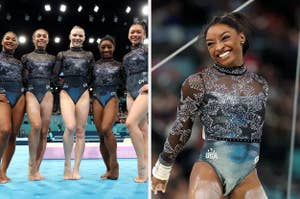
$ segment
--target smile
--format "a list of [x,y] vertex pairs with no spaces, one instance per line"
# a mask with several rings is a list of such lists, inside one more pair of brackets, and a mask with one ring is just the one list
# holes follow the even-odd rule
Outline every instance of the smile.
[[217,56],[220,57],[218,58],[224,59],[229,56],[230,52],[231,51],[227,51]]

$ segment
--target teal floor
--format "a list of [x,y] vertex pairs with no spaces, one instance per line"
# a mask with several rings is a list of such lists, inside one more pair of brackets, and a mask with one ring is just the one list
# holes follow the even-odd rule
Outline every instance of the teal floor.
[[133,182],[133,178],[137,175],[136,166],[136,159],[119,159],[120,174],[119,179],[115,181],[107,180],[102,180],[98,177],[105,172],[104,164],[103,164],[102,159],[98,160],[86,159],[81,162],[80,172],[82,179],[77,181],[63,180],[63,160],[43,160],[40,171],[46,179],[42,181],[28,181],[27,178],[28,146],[22,146],[18,145],[7,175],[13,180],[6,184],[0,184],[0,199],[34,199],[38,198],[45,199],[59,199],[70,198],[91,199],[95,198],[110,199],[124,199],[139,198],[144,199],[148,197],[148,183],[137,184]]

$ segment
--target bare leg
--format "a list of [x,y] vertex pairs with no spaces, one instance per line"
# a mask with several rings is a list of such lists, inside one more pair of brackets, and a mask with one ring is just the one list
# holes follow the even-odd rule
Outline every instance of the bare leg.
[[116,152],[117,150],[117,145],[115,137],[112,132],[112,128],[113,124],[115,121],[117,116],[118,106],[118,101],[116,97],[110,100],[106,105],[104,109],[104,117],[102,121],[102,130],[104,137],[104,142],[107,149],[108,149],[109,155],[110,161],[109,159],[110,164],[110,168],[108,172],[107,178],[115,180],[118,179],[119,173],[119,167],[118,165]]
[[42,125],[40,110],[40,105],[36,98],[31,92],[27,92],[26,95],[26,109],[30,123],[31,126],[29,135],[28,139],[29,143],[29,152],[28,173],[28,179],[31,180],[40,180],[37,171],[36,154],[37,156],[38,146],[39,144]]
[[16,137],[19,131],[20,126],[23,120],[25,109],[25,96],[22,96],[15,105],[12,109],[12,133],[8,141],[8,144],[4,152],[2,157],[2,161],[1,170],[2,176],[6,176],[6,178],[9,179],[6,175],[7,171],[9,165],[15,150],[16,142]]
[[47,140],[47,135],[51,118],[53,106],[53,96],[51,92],[49,92],[51,91],[47,92],[42,101],[40,106],[41,108],[42,127],[41,132],[40,139],[38,147],[38,150],[36,155],[37,173],[40,179],[44,179],[44,177],[40,174],[39,170],[44,153],[46,148]]
[[110,160],[109,153],[107,147],[104,142],[104,136],[102,132],[102,124],[104,108],[103,107],[98,101],[94,99],[93,102],[93,114],[94,122],[98,132],[100,141],[99,149],[100,151],[106,167],[106,173],[100,176],[100,178],[102,178],[106,179],[108,174],[108,172],[110,169]]
[[256,170],[254,170],[238,185],[236,187],[232,192],[230,195],[230,199],[238,199],[242,198],[247,199],[267,199],[267,197],[263,188],[257,175],[257,174]]
[[148,125],[147,116],[144,120],[143,119],[139,125],[140,130],[141,129],[144,141],[144,165],[146,165],[146,172],[148,175]]
[[[1,162],[3,156],[2,156],[7,146],[9,138],[12,132],[11,117],[11,109],[9,104],[7,103],[0,102],[0,108],[1,112],[0,117],[0,164]],[[3,163],[1,164],[0,165],[1,166],[0,173],[0,184],[6,183],[10,180],[2,170],[3,168]]]
[[63,137],[63,143],[65,156],[64,171],[64,180],[68,180],[72,179],[71,160],[71,153],[73,148],[74,138],[74,134],[76,125],[75,112],[75,106],[72,100],[68,94],[63,90],[60,93],[60,102],[61,112],[65,125],[65,129]]
[[89,112],[89,103],[90,105],[89,96],[89,91],[85,91],[78,101],[76,105],[76,137],[75,156],[75,161],[73,171],[73,176],[72,178],[76,180],[80,179],[79,170],[80,163],[82,158],[85,146],[85,127],[87,119]]
[[188,198],[191,199],[199,199],[197,198],[206,199],[222,199],[223,197],[222,190],[222,186],[220,181],[215,171],[208,163],[204,162],[198,162],[194,164],[190,177],[189,187]]
[[134,178],[135,182],[141,183],[146,181],[147,179],[147,165],[144,160],[145,160],[144,147],[145,143],[144,141],[143,134],[139,126],[141,122],[145,119],[147,115],[148,103],[148,94],[141,94],[133,101],[131,96],[129,94],[127,97],[127,105],[129,112],[128,116],[126,120],[126,125],[129,131],[134,148],[137,155],[138,163],[138,177]]

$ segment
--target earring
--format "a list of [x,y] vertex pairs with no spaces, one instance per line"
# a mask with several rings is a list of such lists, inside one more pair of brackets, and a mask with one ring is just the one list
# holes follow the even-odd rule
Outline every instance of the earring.
[[244,42],[241,42],[240,45],[243,46],[244,44]]

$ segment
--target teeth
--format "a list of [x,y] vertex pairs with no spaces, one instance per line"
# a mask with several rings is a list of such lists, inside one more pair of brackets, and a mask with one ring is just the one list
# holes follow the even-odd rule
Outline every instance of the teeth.
[[220,58],[224,58],[228,56],[230,52],[228,51],[225,52],[219,55]]

